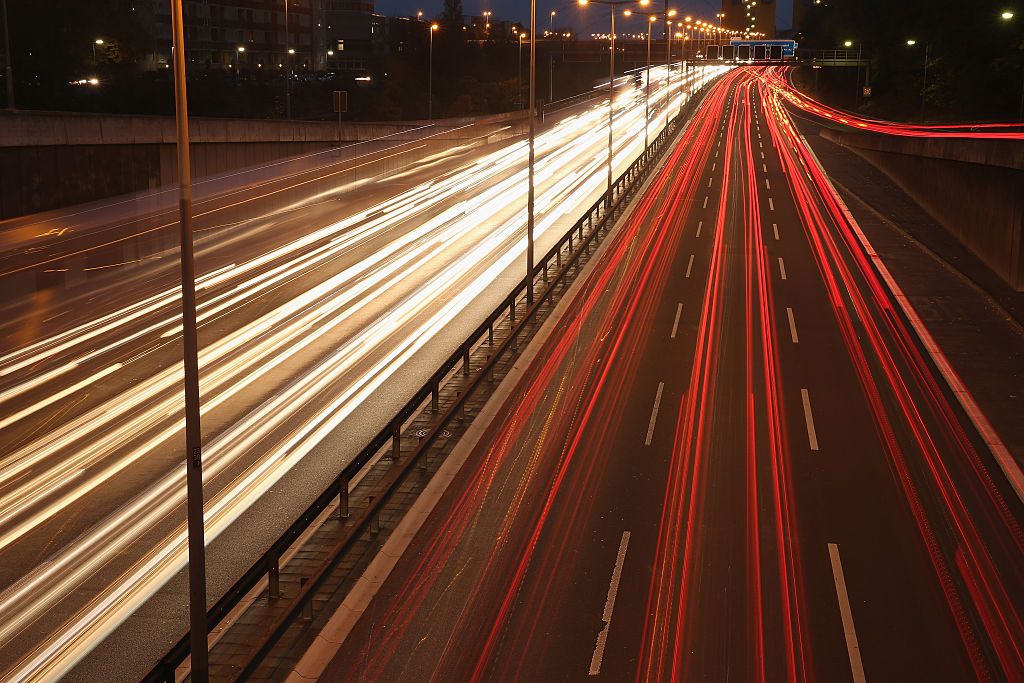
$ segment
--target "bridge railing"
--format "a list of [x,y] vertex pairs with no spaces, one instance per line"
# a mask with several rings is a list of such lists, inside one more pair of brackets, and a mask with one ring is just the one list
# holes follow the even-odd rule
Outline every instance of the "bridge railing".
[[[324,511],[336,504],[342,517],[350,521],[341,538],[261,637],[239,674],[242,679],[251,674],[291,623],[300,616],[325,581],[341,556],[365,533],[379,524],[379,516],[405,477],[443,435],[446,428],[465,414],[467,403],[483,384],[490,381],[498,364],[510,353],[518,351],[518,341],[528,333],[527,328],[563,281],[601,233],[611,228],[611,220],[640,186],[670,142],[686,112],[674,117],[630,166],[614,182],[536,263],[533,272],[522,280],[446,360],[333,481],[207,612],[208,629],[214,630],[251,591],[265,581],[270,599],[280,600],[279,580],[282,556],[302,537]],[[356,514],[349,510],[349,485],[389,445],[393,465],[381,487]],[[176,670],[188,658],[190,650],[188,633],[161,659],[144,681],[175,682]],[[400,458],[403,426],[424,409],[428,401],[435,418],[409,457]],[[442,410],[439,402],[440,390],[446,378],[459,370],[468,381],[463,391]],[[470,358],[474,349],[485,344],[492,348],[484,364],[471,373]],[[502,342],[494,339],[497,325],[508,319],[511,328]],[[528,285],[540,290],[531,305],[525,304]]]

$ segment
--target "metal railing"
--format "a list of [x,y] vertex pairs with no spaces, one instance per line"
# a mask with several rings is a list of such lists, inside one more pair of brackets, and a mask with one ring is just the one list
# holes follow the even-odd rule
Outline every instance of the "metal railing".
[[[647,176],[689,109],[676,116],[612,185],[589,209],[537,262],[531,280],[543,288],[531,306],[523,304],[528,284],[526,276],[434,373],[316,499],[208,611],[208,627],[211,631],[265,578],[270,599],[280,599],[280,558],[336,500],[340,515],[350,521],[340,539],[270,627],[252,650],[251,656],[239,675],[243,679],[252,672],[287,628],[295,620],[323,583],[339,559],[364,533],[378,525],[379,514],[405,477],[452,422],[464,416],[467,403],[481,385],[491,380],[496,365],[509,353],[518,352],[518,340],[560,283],[603,230]],[[354,516],[349,505],[349,483],[390,443],[392,466],[373,497]],[[400,459],[403,425],[423,410],[427,400],[436,419],[408,458]],[[187,633],[143,680],[174,682],[176,669],[189,656],[189,638]],[[459,369],[468,383],[442,413],[439,404],[439,394],[445,378]],[[493,348],[483,365],[471,373],[470,354],[483,343]],[[507,318],[511,328],[505,340],[495,342],[495,327]]]

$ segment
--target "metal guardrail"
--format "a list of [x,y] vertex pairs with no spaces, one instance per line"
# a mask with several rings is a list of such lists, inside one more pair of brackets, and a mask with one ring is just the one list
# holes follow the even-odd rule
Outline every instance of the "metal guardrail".
[[[648,174],[685,114],[678,114],[640,155],[536,264],[531,278],[535,288],[539,277],[544,289],[517,319],[517,306],[526,295],[527,277],[523,278],[512,291],[444,362],[431,377],[342,471],[335,480],[208,611],[208,629],[213,630],[246,595],[266,578],[270,597],[279,600],[280,559],[289,548],[336,499],[341,517],[352,520],[344,536],[300,589],[254,649],[252,656],[240,674],[242,679],[251,673],[324,582],[335,563],[378,519],[378,515],[414,464],[423,457],[449,424],[463,415],[467,401],[481,384],[489,380],[496,365],[506,353],[518,351],[518,339],[543,305],[601,231]],[[394,463],[385,482],[385,492],[373,498],[353,519],[349,509],[349,483],[390,442]],[[509,335],[497,345],[460,395],[439,415],[439,393],[443,380],[461,365],[463,376],[470,376],[470,354],[481,343],[494,344],[494,328],[507,315],[512,324]],[[439,416],[406,460],[399,460],[403,425],[421,410],[429,398],[431,411]],[[189,655],[189,637],[187,633],[143,680],[149,682],[174,682],[176,669]],[[553,266],[556,275],[548,278]]]

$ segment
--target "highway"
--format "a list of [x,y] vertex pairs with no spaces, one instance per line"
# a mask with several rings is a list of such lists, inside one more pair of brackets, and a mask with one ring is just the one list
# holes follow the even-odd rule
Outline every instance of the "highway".
[[1024,546],[1020,470],[1000,458],[998,436],[988,432],[969,395],[952,395],[941,350],[924,343],[909,307],[790,121],[786,88],[772,70],[746,67],[720,78],[656,176],[602,249],[586,283],[561,315],[434,509],[322,672],[321,681],[463,680],[959,681],[1024,679]]
[[[387,176],[332,186],[337,164],[248,185],[234,193],[214,193],[198,204],[197,249],[207,530],[208,544],[225,535],[224,546],[211,554],[211,598],[229,585],[334,476],[492,307],[504,297],[525,270],[526,141],[520,140],[437,155]],[[65,273],[68,285],[5,297],[0,379],[0,676],[17,680],[49,679],[66,673],[160,591],[185,565],[179,308],[173,216],[135,200],[18,222],[4,235],[3,274],[12,278],[54,269],[97,270],[100,274]],[[546,249],[603,190],[606,176],[607,99],[565,113],[537,137],[537,248]],[[183,631],[183,604],[179,600],[158,619],[132,631],[119,657],[90,662],[108,679],[138,677]],[[617,88],[615,168],[624,169],[643,149],[644,98],[635,78],[626,76]],[[677,76],[669,93],[663,67],[652,77],[652,137],[681,105],[688,87]],[[297,201],[294,186],[308,182],[317,190]],[[693,79],[714,77],[725,68],[691,71]]]

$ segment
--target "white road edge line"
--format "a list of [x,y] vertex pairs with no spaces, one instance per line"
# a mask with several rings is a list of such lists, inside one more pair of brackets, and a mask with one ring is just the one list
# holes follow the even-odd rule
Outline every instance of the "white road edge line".
[[851,607],[838,547],[835,543],[828,543],[828,548],[844,632],[854,683],[865,683],[866,679],[861,658],[859,645],[853,620]]
[[799,343],[798,333],[796,328],[793,310],[790,306],[786,308],[791,335],[792,340],[794,344]]
[[813,451],[818,451],[819,447],[810,403],[808,390],[804,388],[801,391],[801,396],[810,448]]
[[675,317],[671,333],[670,338],[674,339],[676,337],[683,307],[683,303],[678,303]]
[[[846,217],[865,251],[910,323],[952,392],[991,452],[1019,499],[1024,503],[1024,474],[968,389],[942,352],[902,290],[878,255],[834,186],[830,181],[827,186],[830,193]],[[805,138],[801,136],[802,142],[809,151],[809,155],[824,177],[828,177],[815,153]]]
[[780,271],[780,275],[782,280],[787,280],[787,275],[785,267],[783,258],[778,256],[778,260]]
[[657,419],[664,388],[664,382],[659,382],[645,439],[645,446],[650,446],[652,441]]
[[630,531],[624,531],[620,543],[602,617],[605,625],[598,636],[590,666],[589,675],[593,676],[599,674],[604,654],[615,602],[622,573],[622,568],[630,537]]

